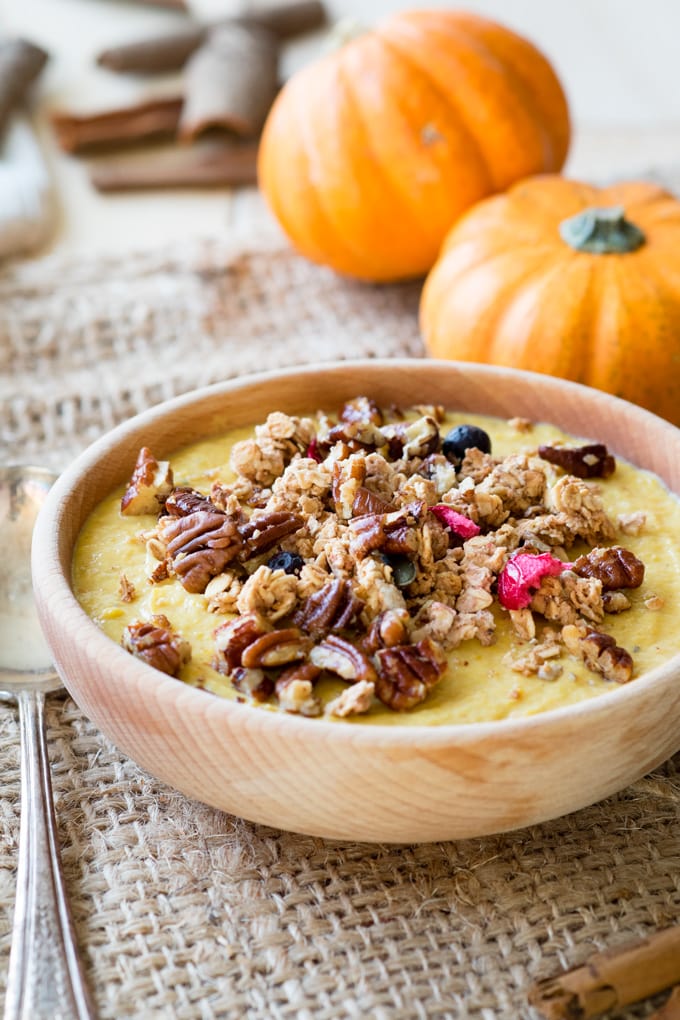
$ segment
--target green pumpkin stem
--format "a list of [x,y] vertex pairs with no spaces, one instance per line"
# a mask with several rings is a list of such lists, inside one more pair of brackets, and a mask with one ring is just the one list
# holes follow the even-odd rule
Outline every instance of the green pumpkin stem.
[[624,254],[634,251],[644,244],[646,239],[641,229],[626,218],[622,206],[600,208],[592,207],[562,221],[559,226],[559,231],[563,240],[577,251],[598,254]]

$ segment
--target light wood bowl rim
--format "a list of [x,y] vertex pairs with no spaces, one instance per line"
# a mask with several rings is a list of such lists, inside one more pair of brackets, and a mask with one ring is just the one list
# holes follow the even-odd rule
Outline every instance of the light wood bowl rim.
[[[474,363],[403,358],[328,362],[243,376],[197,389],[156,405],[118,425],[88,446],[58,478],[51,490],[36,522],[32,553],[34,588],[42,593],[38,606],[41,618],[49,617],[52,600],[59,605],[60,642],[87,631],[88,656],[96,653],[99,662],[108,660],[111,673],[133,677],[171,699],[181,694],[185,707],[192,706],[223,716],[234,726],[256,712],[273,739],[279,730],[327,738],[354,746],[358,743],[394,747],[464,745],[493,736],[503,740],[540,728],[561,728],[585,715],[607,714],[614,698],[618,704],[647,698],[655,688],[665,685],[670,675],[680,673],[680,652],[659,666],[628,683],[584,701],[521,718],[455,724],[391,726],[366,723],[356,725],[273,712],[221,698],[168,677],[129,655],[99,629],[75,599],[70,581],[61,565],[59,532],[53,526],[61,508],[78,490],[84,477],[119,443],[154,422],[217,395],[223,395],[272,380],[308,377],[353,369],[370,372],[395,368],[421,371],[421,366],[440,367],[444,373],[452,369],[489,381],[502,378],[530,383],[556,395],[587,394],[593,405],[607,406],[615,416],[625,415],[631,427],[656,431],[680,451],[680,430],[652,413],[609,394],[554,377],[524,371]],[[63,678],[70,691],[68,677]]]

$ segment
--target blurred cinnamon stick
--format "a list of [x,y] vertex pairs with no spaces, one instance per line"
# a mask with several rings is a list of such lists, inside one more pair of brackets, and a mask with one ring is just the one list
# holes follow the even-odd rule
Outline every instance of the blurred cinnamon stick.
[[101,192],[111,192],[178,187],[202,187],[251,185],[256,183],[257,142],[197,146],[185,149],[177,149],[131,158],[97,162],[90,171],[90,178],[95,188]]
[[33,43],[21,38],[14,38],[0,41],[0,134],[2,133],[11,111],[24,97],[26,93],[43,68],[48,58],[47,52]]
[[108,48],[100,53],[97,58],[98,65],[117,72],[165,73],[181,69],[194,51],[199,47],[206,37],[208,29],[204,26],[195,26],[176,33],[155,37]]
[[180,120],[179,135],[183,141],[193,140],[204,131],[213,127],[225,128],[243,137],[252,137],[259,132],[278,90],[278,46],[274,35],[265,28],[232,22],[223,24],[211,31],[208,39],[190,59],[187,65],[185,77],[185,101]]
[[146,101],[133,105],[88,115],[79,115],[53,111],[50,118],[60,146],[64,151],[72,153],[125,143],[132,143],[176,135],[184,100],[176,96]]
[[588,1020],[605,1012],[627,1006],[668,988],[680,981],[680,925],[660,931],[638,944],[593,955],[584,965],[537,983],[530,992],[528,1001],[550,1020]]
[[[205,40],[211,27],[218,27],[221,22],[213,26],[194,25],[178,32],[111,47],[101,52],[96,59],[100,66],[117,72],[162,73],[180,70],[189,58]],[[282,2],[268,1],[249,6],[224,22],[234,21],[269,30],[281,41],[308,32],[325,24],[327,17],[325,9],[320,0],[286,0]]]

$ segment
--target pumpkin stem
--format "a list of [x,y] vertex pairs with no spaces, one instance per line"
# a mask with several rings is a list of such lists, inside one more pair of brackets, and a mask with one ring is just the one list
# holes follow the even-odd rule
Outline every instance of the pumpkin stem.
[[327,52],[339,49],[368,31],[367,26],[358,19],[351,16],[346,16],[335,22],[327,33],[324,47]]
[[622,205],[602,208],[592,207],[562,221],[559,226],[559,231],[563,240],[577,251],[598,254],[622,254],[634,251],[644,244],[646,239],[642,230],[626,218]]

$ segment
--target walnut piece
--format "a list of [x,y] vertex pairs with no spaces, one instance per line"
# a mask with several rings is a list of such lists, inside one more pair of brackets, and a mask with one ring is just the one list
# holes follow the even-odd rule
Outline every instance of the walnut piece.
[[603,593],[625,588],[636,588],[640,586],[644,578],[645,570],[644,564],[629,550],[619,546],[595,548],[586,554],[579,557],[573,564],[573,570],[578,576],[596,578],[601,581]]
[[161,508],[165,499],[173,489],[173,472],[168,461],[157,461],[148,447],[141,447],[130,481],[121,501],[121,513],[127,516],[153,514],[157,514]]
[[562,628],[562,637],[569,652],[581,658],[589,669],[602,675],[605,679],[619,683],[626,683],[632,679],[633,669],[633,659],[625,649],[617,645],[615,639],[608,634],[587,628],[585,625],[568,625]]
[[598,443],[575,447],[541,445],[538,449],[538,455],[543,459],[562,468],[569,474],[582,479],[599,477],[604,478],[608,477],[614,473],[616,466],[615,458],[609,453],[606,446]]
[[446,658],[441,649],[432,641],[425,639],[414,645],[402,645],[378,650],[376,657],[378,664],[378,675],[375,686],[375,693],[382,702],[395,711],[405,711],[413,708],[424,700],[431,689],[437,684],[446,669]]
[[174,631],[168,619],[163,615],[154,615],[150,621],[134,621],[124,629],[121,641],[125,650],[158,670],[171,676],[177,677],[182,667],[191,660],[191,644]]

